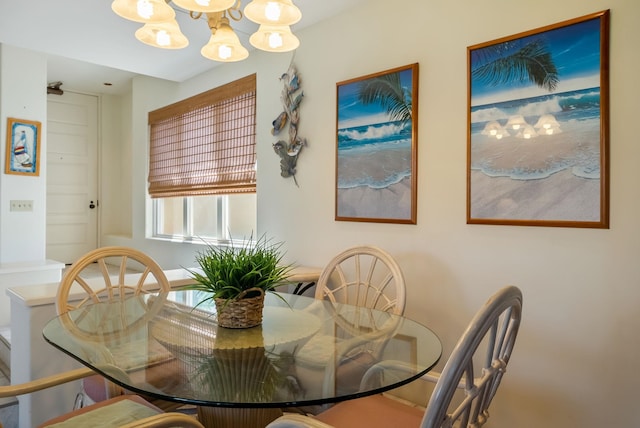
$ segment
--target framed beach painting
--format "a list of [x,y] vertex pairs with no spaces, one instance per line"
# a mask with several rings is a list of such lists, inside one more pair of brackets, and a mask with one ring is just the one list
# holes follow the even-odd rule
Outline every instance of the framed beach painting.
[[339,221],[351,221],[416,224],[417,164],[418,63],[409,65],[337,83],[337,113],[336,192],[335,219]]
[[7,137],[6,146],[5,173],[10,174],[39,176],[40,156],[41,126],[40,122],[11,118],[7,118]]
[[467,224],[481,224],[605,228],[609,228],[609,119],[608,42],[609,14],[607,10],[501,39],[468,47],[468,79]]

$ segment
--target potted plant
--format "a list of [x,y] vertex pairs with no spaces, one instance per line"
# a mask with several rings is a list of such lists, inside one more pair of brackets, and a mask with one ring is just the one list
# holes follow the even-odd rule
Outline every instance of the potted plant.
[[282,242],[274,243],[263,234],[254,244],[250,238],[239,248],[233,245],[227,246],[219,246],[207,245],[206,250],[197,253],[196,260],[200,270],[189,270],[196,283],[186,288],[204,292],[208,295],[198,303],[196,307],[208,301],[215,301],[218,317],[218,325],[231,328],[247,328],[261,324],[265,292],[274,292],[275,287],[284,284],[293,266],[282,264]]

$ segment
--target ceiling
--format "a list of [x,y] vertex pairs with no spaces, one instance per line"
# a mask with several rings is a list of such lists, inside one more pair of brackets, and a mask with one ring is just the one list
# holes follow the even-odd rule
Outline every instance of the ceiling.
[[[0,43],[46,53],[48,66],[48,82],[63,81],[62,89],[68,88],[80,91],[116,94],[126,92],[131,77],[140,74],[180,82],[221,65],[200,55],[200,50],[208,41],[210,35],[206,20],[195,21],[182,9],[175,7],[177,19],[182,31],[190,41],[189,46],[179,50],[166,50],[154,48],[135,40],[134,33],[142,25],[123,19],[111,11],[111,0],[44,0],[36,2],[21,0],[0,0]],[[351,8],[367,0],[295,0],[295,4],[302,11],[303,19],[292,27],[293,33]],[[243,45],[251,52],[252,48],[248,41],[249,36],[257,29],[257,25],[244,18],[238,22],[230,20]],[[243,0],[242,8],[250,1]]]

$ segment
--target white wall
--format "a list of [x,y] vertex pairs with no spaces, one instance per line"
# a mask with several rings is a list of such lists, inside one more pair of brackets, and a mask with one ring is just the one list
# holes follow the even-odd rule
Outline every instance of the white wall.
[[[133,84],[131,141],[134,159],[144,159],[146,148],[146,111],[258,71],[258,229],[287,242],[288,258],[304,265],[323,265],[337,252],[354,244],[369,243],[386,248],[397,258],[408,278],[407,315],[432,327],[441,337],[448,353],[471,316],[490,294],[504,284],[516,284],[525,292],[524,320],[510,369],[492,410],[491,427],[617,427],[640,426],[640,417],[635,409],[639,376],[636,366],[640,349],[636,339],[640,326],[640,228],[639,167],[640,150],[635,123],[640,92],[637,75],[640,64],[640,4],[635,0],[549,0],[527,1],[497,0],[455,2],[411,0],[391,5],[388,1],[372,0],[359,9],[300,33],[301,45],[295,57],[306,96],[301,108],[300,134],[310,141],[298,160],[298,186],[279,175],[279,160],[271,148],[270,124],[280,111],[278,76],[287,69],[291,55],[252,53],[248,61],[223,67],[177,86],[142,78]],[[475,225],[466,225],[466,142],[467,78],[466,47],[606,9],[611,9],[611,124],[611,226],[609,230]],[[420,63],[419,126],[418,225],[372,224],[334,221],[336,82],[415,62]],[[163,243],[155,245],[144,238],[146,170],[139,162],[132,166],[132,239],[105,235],[103,243],[129,243],[148,250],[168,269],[193,262],[193,251],[186,245]]]
[[[2,170],[0,177],[0,249],[0,263],[7,263],[45,260],[46,180],[46,61],[42,55],[5,45],[0,45],[0,141],[0,166]],[[6,150],[6,135],[7,121],[8,117],[41,122],[41,143],[39,176],[12,175],[4,174]],[[33,200],[33,212],[10,212],[10,200]]]
[[101,181],[99,196],[100,233],[104,233],[131,237],[131,192],[130,187],[133,161],[130,156],[123,155],[131,148],[130,134],[132,117],[131,110],[130,93],[122,96],[101,95],[100,100],[100,109],[101,115],[100,122],[101,138],[99,162],[100,176],[110,177],[107,181]]

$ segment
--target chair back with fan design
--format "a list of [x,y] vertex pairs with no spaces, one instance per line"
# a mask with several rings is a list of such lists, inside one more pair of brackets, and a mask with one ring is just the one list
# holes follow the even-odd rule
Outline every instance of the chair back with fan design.
[[356,246],[343,251],[335,256],[324,268],[317,282],[315,294],[316,299],[327,299],[334,303],[339,302],[367,308],[378,309],[401,315],[404,311],[405,305],[405,282],[403,274],[398,264],[390,254],[376,246]]

